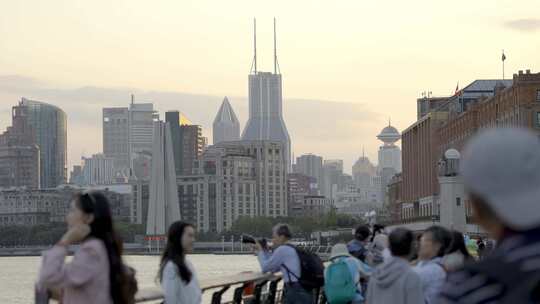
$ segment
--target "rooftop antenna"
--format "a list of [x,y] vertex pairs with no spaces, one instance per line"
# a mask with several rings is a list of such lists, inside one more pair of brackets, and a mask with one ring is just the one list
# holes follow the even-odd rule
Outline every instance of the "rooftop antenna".
[[134,94],[131,94],[131,104],[134,104]]
[[274,24],[273,22],[274,28],[274,74],[277,74],[277,72],[279,69],[279,64],[277,58],[277,48],[276,43],[277,45],[276,27],[276,19],[274,16]]
[[391,126],[391,119],[389,116],[388,121],[388,125]]
[[253,43],[254,41],[254,54],[251,71],[253,74],[257,74],[257,58],[256,41],[256,19],[254,18],[253,22],[254,38]]

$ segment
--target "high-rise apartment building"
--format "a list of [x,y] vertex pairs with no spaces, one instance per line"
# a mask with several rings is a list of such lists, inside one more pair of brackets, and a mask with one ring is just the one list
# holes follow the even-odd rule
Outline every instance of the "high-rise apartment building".
[[311,154],[306,154],[300,156],[296,158],[296,163],[294,166],[294,173],[298,173],[315,178],[317,184],[322,185],[323,183],[323,178],[324,174],[323,169],[323,157]]
[[320,187],[322,191],[321,192],[323,195],[329,198],[334,198],[340,184],[340,179],[343,174],[343,160],[324,160],[323,165],[323,183]]
[[33,188],[39,188],[40,184],[40,167],[39,148],[36,143],[35,133],[33,128],[29,124],[27,119],[28,107],[18,105],[13,107],[12,112],[12,126],[8,127],[6,131],[0,135],[0,188],[20,187]]
[[129,125],[129,145],[130,165],[133,166],[133,161],[137,156],[140,153],[152,151],[153,141],[153,133],[154,123],[159,117],[158,113],[153,108],[153,103],[136,103],[132,100],[129,109],[128,121]]
[[117,108],[103,108],[102,112],[103,118],[103,124],[102,128],[103,132],[103,153],[108,157],[112,157],[114,160],[114,164],[115,170],[127,173],[129,173],[130,164],[129,149],[129,109],[126,107],[119,107]]
[[205,143],[205,140],[202,136],[202,127],[199,125],[181,125],[180,128],[182,136],[182,175],[188,175],[193,174],[195,161],[199,159],[202,154]]
[[166,121],[169,125],[171,133],[175,168],[177,176],[184,175],[189,175],[193,174],[194,167],[194,163],[201,155],[205,145],[205,139],[202,135],[202,127],[198,125],[194,125],[181,113],[177,111],[169,111],[165,113]]
[[179,176],[183,174],[183,147],[182,145],[183,141],[181,129],[181,113],[178,111],[167,111],[165,114],[165,120],[169,125],[171,135],[173,152],[176,175]]
[[183,219],[195,222],[199,230],[204,231],[220,232],[229,229],[240,216],[267,216],[271,217],[286,216],[288,212],[286,181],[286,162],[283,145],[279,142],[261,141],[237,141],[235,142],[223,142],[206,149],[200,159],[195,162],[194,174],[190,176],[181,176],[177,178],[179,200]]

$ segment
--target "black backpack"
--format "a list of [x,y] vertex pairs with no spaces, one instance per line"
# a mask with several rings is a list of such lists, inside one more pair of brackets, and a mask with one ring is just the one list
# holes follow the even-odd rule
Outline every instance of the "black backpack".
[[301,284],[304,289],[309,290],[321,288],[324,284],[324,265],[320,257],[316,254],[297,247],[290,244],[285,244],[293,248],[294,248],[299,258],[301,271],[300,277],[296,276],[294,273],[290,272],[288,268],[284,265],[283,265],[287,272],[297,278],[299,283]]

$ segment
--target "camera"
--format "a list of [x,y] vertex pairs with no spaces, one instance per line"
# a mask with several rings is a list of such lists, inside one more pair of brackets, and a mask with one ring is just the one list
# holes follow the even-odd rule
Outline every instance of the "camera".
[[262,248],[266,249],[267,247],[267,241],[265,238],[257,239],[256,238],[252,236],[247,234],[243,234],[242,236],[241,234],[241,241],[242,243],[251,244],[255,244],[258,242],[259,242]]

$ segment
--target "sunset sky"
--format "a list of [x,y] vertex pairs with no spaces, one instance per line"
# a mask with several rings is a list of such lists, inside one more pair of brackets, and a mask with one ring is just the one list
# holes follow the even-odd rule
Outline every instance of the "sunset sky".
[[[220,101],[225,95],[230,96],[241,122],[247,121],[247,80],[252,58],[252,19],[257,17],[259,70],[272,69],[272,18],[277,17],[278,55],[283,79],[284,113],[292,140],[295,155],[311,152],[330,158],[342,158],[349,167],[365,147],[367,155],[375,162],[378,143],[375,137],[391,117],[393,125],[401,131],[416,120],[416,99],[424,91],[432,91],[435,96],[452,94],[458,82],[461,87],[476,79],[501,78],[501,50],[506,50],[506,77],[520,69],[540,72],[540,0],[456,1],[325,1],[303,0],[273,1],[142,1],[132,0],[54,1],[18,1],[0,0],[0,131],[10,124],[10,109],[21,96],[49,102],[64,108],[69,118],[68,150],[70,166],[79,162],[81,154],[89,155],[101,151],[101,106],[127,106],[130,91],[138,92],[161,111],[173,109],[184,111],[193,122],[202,124],[211,139],[210,127]],[[198,99],[209,100],[211,106],[196,108],[185,103],[196,103]],[[309,108],[313,117],[305,117],[300,106]],[[322,136],[336,134],[336,139],[323,142]]]

